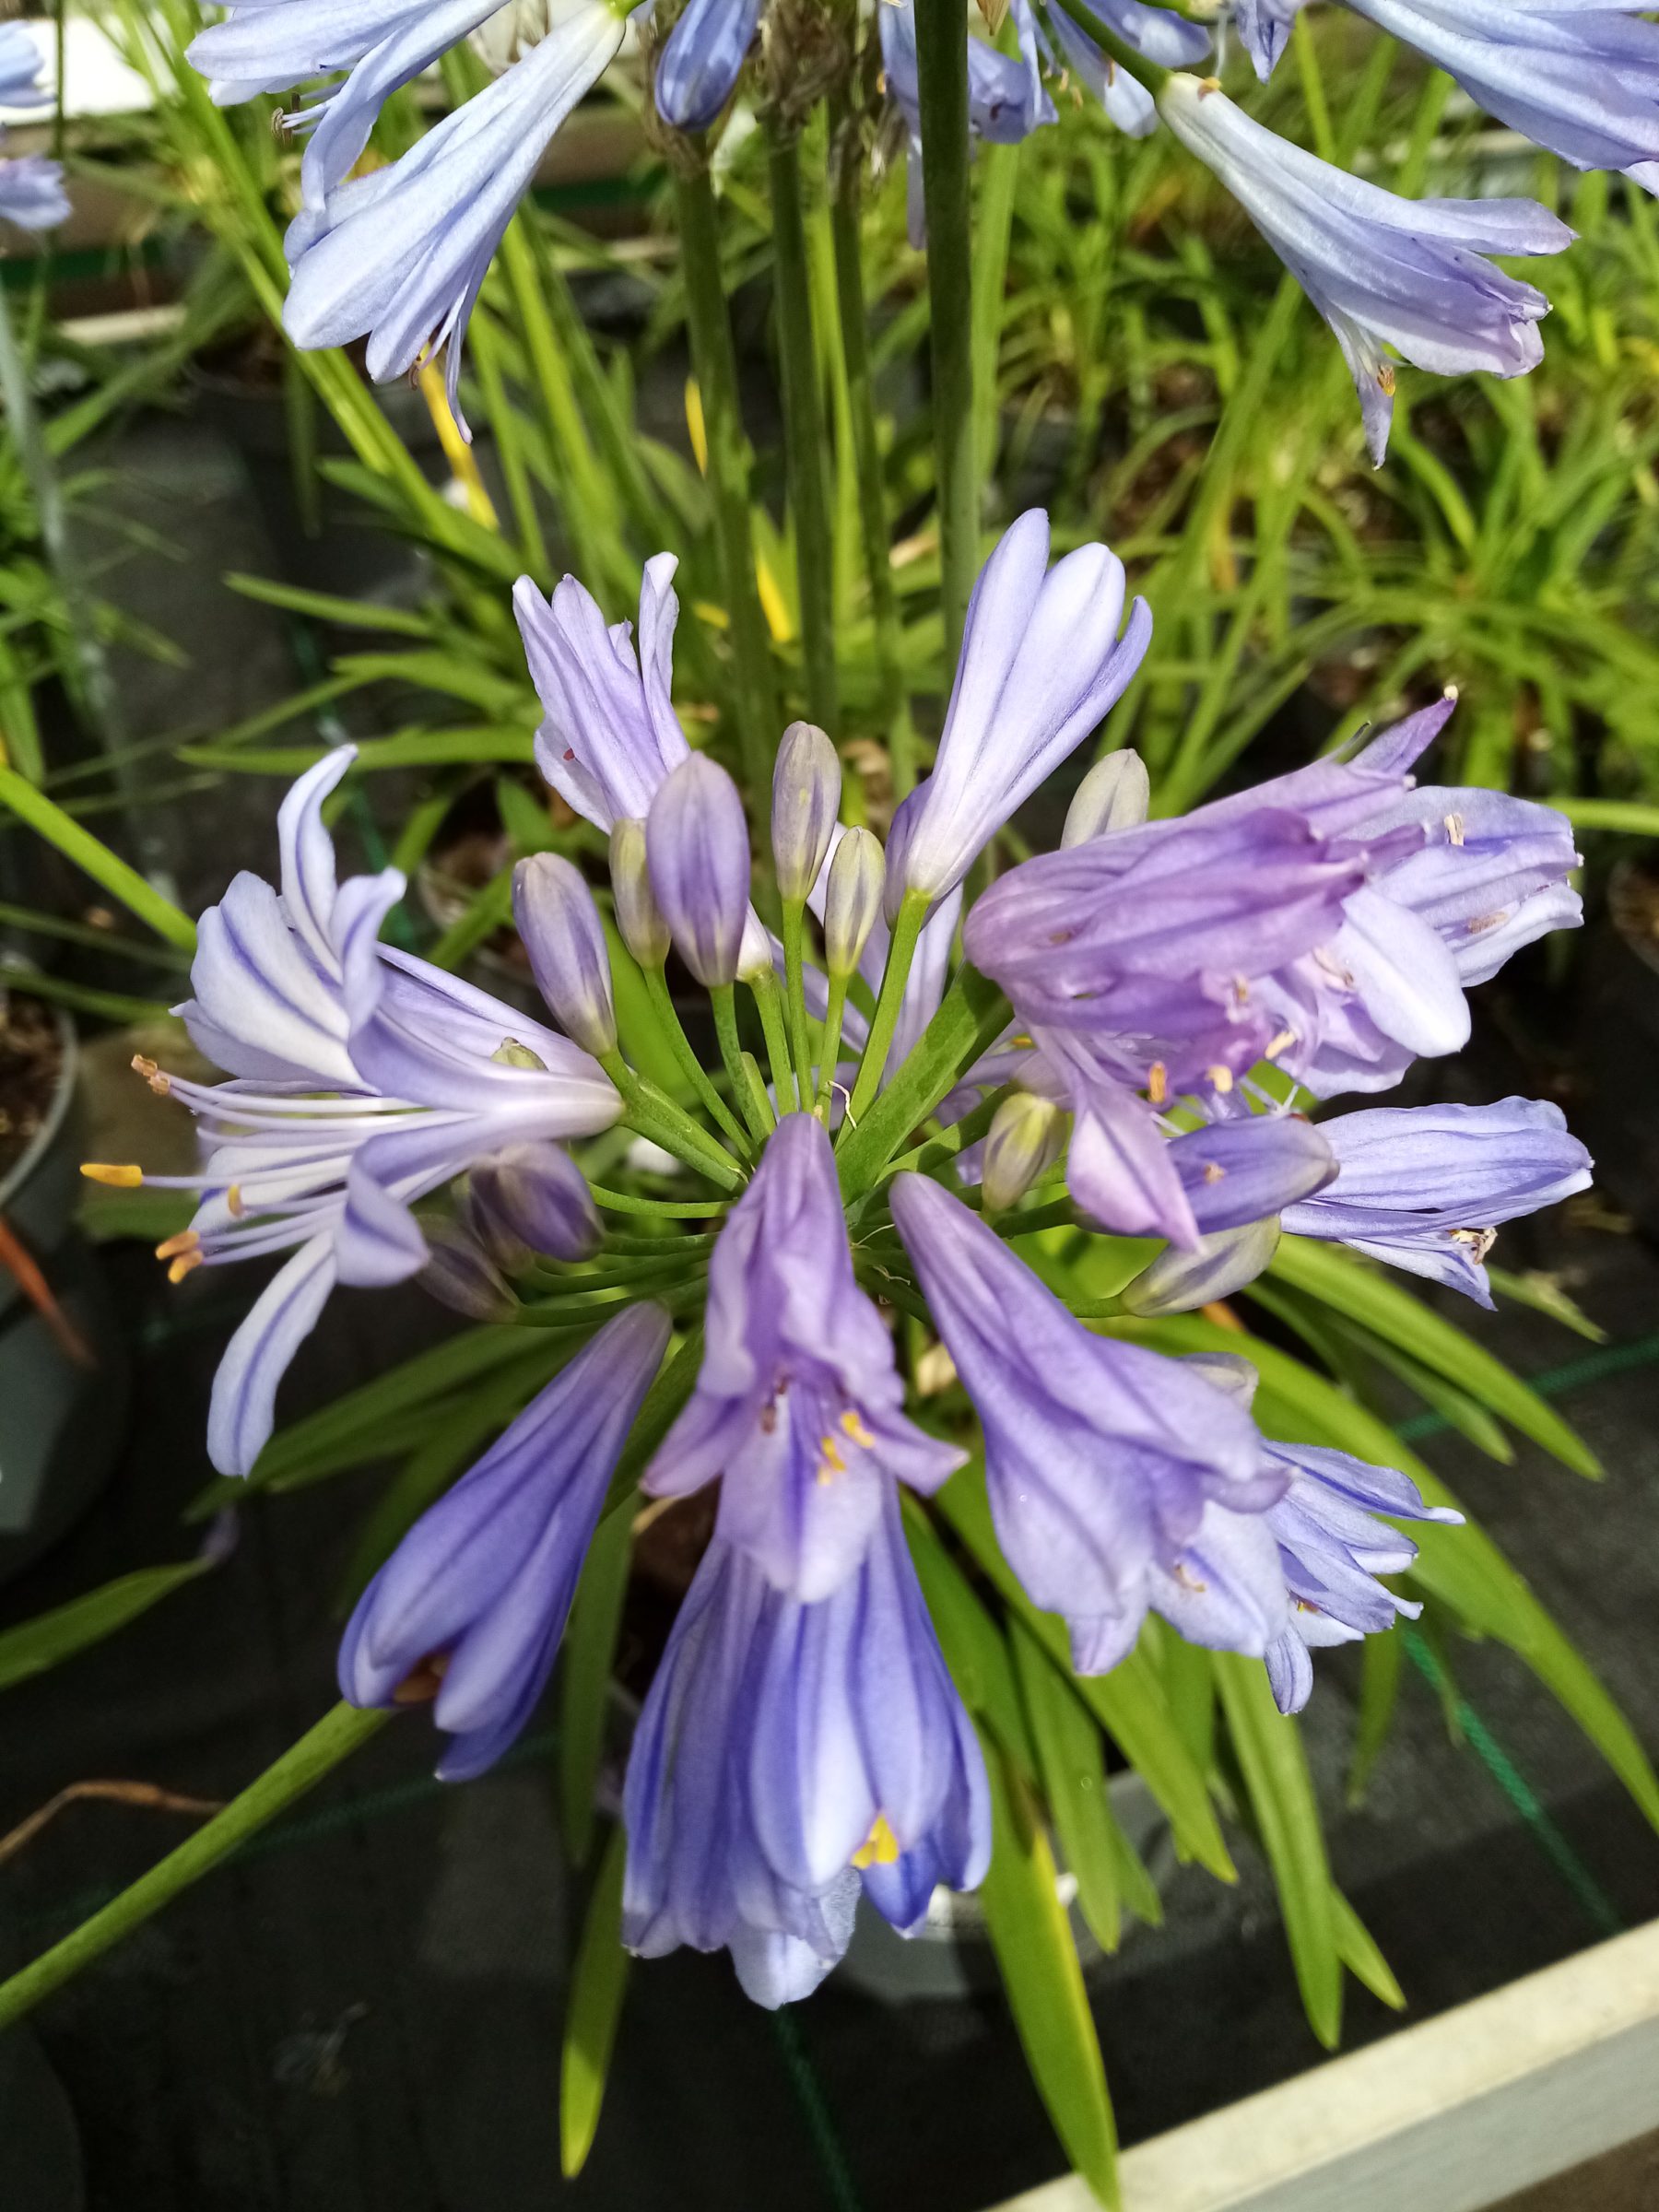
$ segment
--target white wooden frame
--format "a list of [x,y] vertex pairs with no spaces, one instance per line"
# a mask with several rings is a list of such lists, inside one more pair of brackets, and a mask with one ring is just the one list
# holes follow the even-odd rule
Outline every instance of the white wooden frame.
[[[1659,2127],[1659,1921],[1129,2150],[1122,2159],[1124,2212],[1477,2212]],[[1074,2175],[1010,2200],[999,2212],[1098,2212],[1088,2187]]]

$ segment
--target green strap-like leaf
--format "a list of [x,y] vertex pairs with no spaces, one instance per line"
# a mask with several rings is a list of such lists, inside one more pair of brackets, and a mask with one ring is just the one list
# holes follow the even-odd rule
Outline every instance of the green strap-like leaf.
[[596,2133],[630,1963],[629,1955],[621,1945],[621,1914],[627,1845],[626,1833],[619,1824],[612,1829],[598,1871],[574,1966],[561,2058],[559,2120],[561,2170],[566,2179],[575,2178],[584,2165]]
[[194,923],[127,864],[17,771],[0,764],[0,802],[166,941],[188,951],[195,947],[195,928]]
[[614,1662],[631,1554],[631,1515],[618,1512],[600,1524],[583,1566],[562,1652],[559,1755],[561,1818],[567,1848],[574,1864],[584,1865],[591,1846],[594,1812],[594,1790],[602,1753]]
[[209,1571],[213,1561],[198,1558],[179,1563],[135,1571],[0,1634],[0,1689],[45,1671],[118,1630],[175,1591]]
[[1217,1653],[1213,1665],[1224,1715],[1278,1893],[1295,1971],[1311,2026],[1328,2049],[1339,2041],[1342,2006],[1341,1961],[1337,1947],[1331,1882],[1318,1809],[1296,1722],[1278,1713],[1261,1661]]
[[1369,1991],[1393,2010],[1405,2010],[1407,2002],[1404,1992],[1371,1934],[1346,1896],[1333,1886],[1331,1893],[1334,1934],[1338,1955],[1342,1962]]
[[985,1746],[993,1813],[993,1857],[979,1895],[1000,1973],[1032,2077],[1069,2159],[1103,2206],[1119,2206],[1115,2130],[1101,2056],[1067,1916],[1058,1898],[1054,1860],[1025,1785],[993,1743]]
[[1119,1855],[1111,1831],[1115,1825],[1108,1803],[1101,1735],[1030,1631],[1017,1619],[1010,1624],[1009,1645],[1038,1762],[1040,1778],[1065,1865],[1077,1882],[1077,1902],[1088,1927],[1104,1950],[1114,1953],[1121,1938],[1122,1905],[1118,1878]]
[[1405,1651],[1403,1638],[1396,1632],[1365,1636],[1361,1649],[1361,1688],[1355,1735],[1347,1783],[1347,1801],[1351,1807],[1362,1802],[1374,1769],[1386,1745],[1395,1710]]
[[1294,1237],[1283,1238],[1268,1271],[1324,1301],[1350,1321],[1370,1329],[1450,1380],[1577,1472],[1594,1478],[1602,1470],[1593,1453],[1549,1405],[1486,1349],[1410,1292],[1336,1247]]

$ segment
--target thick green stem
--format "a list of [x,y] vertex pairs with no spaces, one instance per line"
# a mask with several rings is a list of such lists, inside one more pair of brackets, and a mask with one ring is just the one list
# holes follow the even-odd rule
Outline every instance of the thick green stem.
[[959,655],[969,598],[977,567],[979,492],[974,440],[967,28],[964,0],[916,0],[915,9],[930,318],[930,353],[941,551],[941,598],[946,670],[953,670]]
[[918,939],[926,919],[929,901],[924,893],[906,892],[893,929],[881,987],[848,1110],[846,1135],[877,1095],[893,1040]]
[[818,1088],[815,1111],[820,1119],[828,1122],[831,1099],[836,1080],[838,1062],[848,990],[848,978],[831,976],[820,1053]]
[[721,266],[717,212],[709,176],[703,171],[677,179],[682,266],[693,361],[701,400],[708,454],[708,477],[724,577],[735,678],[735,706],[742,766],[751,793],[767,788],[779,729],[775,690],[765,622],[759,594],[749,507],[750,453],[741,424],[735,358]]
[[786,1036],[782,1001],[775,974],[769,969],[747,980],[758,1009],[766,1043],[778,1113],[782,1115],[791,1110],[792,1098],[797,1105],[803,1102],[795,1089]]
[[700,1099],[726,1135],[746,1151],[748,1147],[748,1135],[721,1096],[687,1038],[669,993],[664,968],[642,970],[651,1004],[659,1019],[662,1033],[675,1059]]
[[769,1116],[757,1106],[746,1066],[746,1058],[738,1033],[734,986],[729,985],[711,987],[710,995],[723,1062],[737,1105],[756,1142],[763,1146],[772,1127]]
[[788,498],[794,526],[808,715],[834,738],[839,733],[839,712],[833,609],[833,560],[826,472],[827,442],[813,316],[798,136],[774,115],[768,123],[769,167]]
[[901,647],[901,633],[892,574],[881,453],[875,405],[863,272],[860,200],[862,175],[861,149],[846,142],[838,124],[836,180],[830,208],[841,340],[844,360],[858,494],[861,534],[870,599],[878,692],[896,796],[905,797],[915,783],[914,737]]
[[888,1159],[1006,1028],[1010,1013],[1008,1002],[997,985],[964,962],[927,1029],[888,1083],[876,1105],[837,1148],[837,1170],[844,1195],[856,1201],[871,1189]]
[[187,1841],[93,1916],[0,1987],[0,2030],[9,2025],[156,1912],[307,1791],[384,1724],[390,1715],[382,1710],[360,1711],[343,1703],[335,1706],[288,1752]]
[[625,1102],[627,1124],[639,1134],[664,1147],[726,1191],[740,1190],[746,1179],[741,1168],[714,1138],[665,1094],[638,1076],[615,1051],[602,1056],[601,1063]]

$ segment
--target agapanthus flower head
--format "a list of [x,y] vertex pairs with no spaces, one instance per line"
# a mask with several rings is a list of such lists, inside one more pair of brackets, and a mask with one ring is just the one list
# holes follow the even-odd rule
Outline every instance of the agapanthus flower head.
[[982,1879],[991,1852],[989,1799],[979,1745],[939,1650],[902,1537],[896,1493],[885,1484],[870,1540],[853,1573],[816,1603],[779,1591],[744,1550],[716,1535],[680,1611],[637,1728],[624,1796],[629,1851],[623,1905],[623,1941],[647,1957],[687,1945],[704,1951],[727,1947],[746,1991],[771,2007],[807,1994],[846,1949],[859,1890],[902,1933],[918,1924],[936,1884],[970,1888]]
[[644,1488],[657,1495],[680,1495],[723,1476],[719,1526],[724,1538],[753,1557],[769,1581],[807,1602],[824,1595],[853,1570],[873,1538],[885,1492],[898,1479],[923,1492],[934,1490],[962,1463],[962,1452],[925,1435],[907,1416],[891,1337],[874,1303],[855,1280],[833,1157],[826,1129],[815,1114],[786,1113],[768,1142],[755,1178],[726,1220],[711,1264],[704,1353],[696,1392],[644,1476]]
[[1524,374],[1543,358],[1539,324],[1549,304],[1535,288],[1500,272],[1485,255],[1548,255],[1571,243],[1572,232],[1543,206],[1526,200],[1405,200],[1290,145],[1236,106],[1215,82],[1179,73],[1166,78],[1157,97],[1159,113],[1185,146],[1210,168],[1245,209],[1331,327],[1354,375],[1372,460],[1381,465],[1391,426],[1395,374],[1385,346],[1413,365],[1441,375],[1482,371],[1503,378]]
[[491,1766],[523,1729],[548,1677],[612,1471],[668,1341],[669,1321],[660,1307],[644,1302],[629,1307],[593,1338],[513,1422],[498,1441],[416,1524],[362,1594],[345,1632],[337,1670],[344,1697],[361,1707],[406,1703],[435,1696],[433,1721],[453,1738],[437,1769],[443,1780],[467,1779]]

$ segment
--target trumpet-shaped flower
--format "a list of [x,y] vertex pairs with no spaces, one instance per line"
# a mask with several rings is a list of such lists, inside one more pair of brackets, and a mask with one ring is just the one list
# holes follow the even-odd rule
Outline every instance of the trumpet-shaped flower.
[[547,1681],[611,1474],[667,1343],[670,1324],[662,1308],[645,1302],[628,1308],[594,1337],[512,1423],[498,1441],[414,1526],[363,1593],[347,1628],[337,1664],[342,1694],[357,1706],[390,1706],[436,1694],[432,1719],[452,1739],[437,1769],[442,1780],[468,1779],[491,1766],[520,1734]]
[[[140,1064],[154,1087],[190,1107],[206,1156],[196,1175],[147,1179],[202,1194],[191,1228],[160,1248],[179,1275],[198,1265],[292,1253],[234,1335],[215,1378],[208,1453],[222,1473],[246,1474],[272,1428],[276,1387],[336,1283],[377,1287],[418,1274],[427,1253],[412,1205],[472,1165],[520,1144],[594,1133],[616,1120],[621,1104],[605,1074],[567,1039],[441,971],[377,943],[380,922],[404,888],[395,871],[339,884],[321,806],[354,758],[349,747],[327,756],[296,783],[278,813],[282,892],[245,874],[202,919],[190,1001],[177,1009],[198,1049],[229,1073],[229,1082],[206,1087]],[[103,1180],[142,1181],[137,1170],[93,1169]]]
[[928,1493],[961,1465],[963,1453],[927,1436],[907,1418],[890,1337],[873,1303],[855,1281],[832,1155],[824,1126],[809,1113],[787,1113],[769,1141],[754,1180],[725,1222],[711,1264],[704,1356],[695,1394],[651,1464],[642,1487],[656,1495],[681,1495],[723,1475],[719,1528],[724,1538],[753,1558],[772,1585],[807,1602],[823,1597],[854,1571],[872,1540],[886,1493],[895,1477]]
[[307,348],[343,346],[366,335],[368,372],[378,382],[396,378],[446,347],[450,402],[457,409],[461,340],[495,251],[556,130],[612,62],[621,43],[624,19],[606,0],[567,0],[542,39],[491,84],[441,121],[395,162],[328,186],[321,206],[306,206],[290,226],[286,245],[294,271],[283,321],[295,344]]
[[1292,1233],[1344,1243],[1371,1257],[1460,1290],[1489,1309],[1493,1303],[1483,1263],[1500,1224],[1554,1204],[1590,1185],[1592,1164],[1587,1149],[1569,1133],[1559,1109],[1547,1102],[1512,1098],[1489,1105],[1367,1110],[1333,1117],[1318,1126],[1338,1166],[1334,1182],[1284,1209],[1283,1227]]
[[747,1993],[771,2007],[806,1995],[845,1950],[859,1889],[903,1933],[919,1924],[935,1884],[970,1889],[982,1878],[990,1853],[989,1799],[979,1745],[941,1655],[901,1535],[896,1491],[887,1483],[861,1564],[834,1592],[813,1603],[777,1590],[743,1549],[716,1535],[676,1623],[636,1732],[624,1794],[629,1849],[623,1903],[623,1941],[647,1957],[687,1945],[704,1951],[727,1947]]
[[1528,372],[1543,358],[1538,324],[1548,303],[1535,288],[1501,274],[1486,254],[1552,254],[1571,242],[1572,233],[1541,205],[1522,200],[1406,200],[1320,160],[1248,117],[1213,83],[1178,73],[1166,79],[1157,98],[1160,114],[1185,146],[1210,168],[1246,210],[1330,325],[1356,380],[1371,457],[1380,465],[1387,447],[1396,375],[1384,346],[1415,366],[1441,375],[1477,371],[1509,378]]

